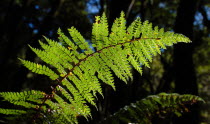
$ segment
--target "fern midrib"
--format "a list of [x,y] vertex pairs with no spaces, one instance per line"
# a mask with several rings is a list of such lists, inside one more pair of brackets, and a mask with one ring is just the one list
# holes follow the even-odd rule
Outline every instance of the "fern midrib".
[[73,72],[74,68],[75,70],[75,67],[79,66],[81,62],[86,61],[86,59],[87,59],[92,56],[94,56],[94,54],[99,53],[103,52],[101,51],[108,48],[115,47],[118,45],[122,45],[126,43],[131,43],[135,41],[138,41],[144,39],[152,39],[159,40],[162,38],[136,38],[138,39],[134,39],[121,43],[120,43],[113,45],[108,46],[103,48],[99,50],[94,52],[95,53],[89,54],[84,58],[83,59],[79,59],[79,62],[74,65],[72,69],[70,69],[68,73],[61,78],[61,80],[57,79],[56,79],[59,83],[63,81],[63,80],[69,76],[71,76],[70,73]]

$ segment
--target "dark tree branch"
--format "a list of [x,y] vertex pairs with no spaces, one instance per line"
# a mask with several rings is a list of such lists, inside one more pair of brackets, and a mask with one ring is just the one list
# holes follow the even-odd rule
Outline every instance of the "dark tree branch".
[[135,0],[132,0],[130,4],[126,13],[126,20],[127,20],[130,14],[132,8],[135,2]]

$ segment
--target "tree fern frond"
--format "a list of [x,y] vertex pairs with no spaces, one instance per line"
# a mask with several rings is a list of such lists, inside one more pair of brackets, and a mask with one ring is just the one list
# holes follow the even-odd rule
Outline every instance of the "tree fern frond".
[[[149,62],[152,62],[152,57],[158,53],[160,54],[160,49],[172,44],[170,43],[176,43],[178,39],[182,39],[181,43],[182,42],[188,42],[190,40],[181,35],[174,35],[174,33],[168,32],[164,32],[156,27],[155,29],[152,28],[152,24],[147,21],[141,22],[139,18],[131,24],[127,30],[126,27],[126,21],[124,18],[124,14],[122,11],[120,18],[117,18],[113,24],[109,35],[107,19],[104,13],[101,17],[97,16],[96,21],[93,25],[92,35],[92,39],[93,47],[95,47],[95,51],[92,50],[89,45],[78,31],[73,27],[68,30],[72,39],[72,40],[63,34],[59,28],[58,32],[60,41],[58,42],[45,38],[48,44],[40,43],[43,49],[44,50],[38,50],[31,47],[34,52],[45,62],[54,66],[58,70],[58,74],[53,75],[61,75],[56,79],[60,84],[55,87],[56,91],[59,85],[63,85],[66,91],[63,90],[61,94],[65,95],[65,96],[76,109],[75,110],[79,113],[84,113],[84,111],[90,111],[85,109],[83,104],[89,103],[95,106],[95,99],[96,93],[100,93],[102,96],[102,91],[101,87],[99,83],[100,80],[110,85],[115,88],[113,81],[114,81],[113,75],[112,71],[118,77],[125,82],[132,78],[132,75],[130,66],[132,65],[138,72],[142,73],[141,65],[145,65],[149,68]],[[67,92],[71,94],[71,97],[66,95]],[[62,44],[66,44],[66,47],[62,46]],[[88,113],[83,114],[88,116]]]
[[[73,122],[77,123],[76,117],[79,116],[90,117],[90,107],[87,105],[90,104],[96,107],[95,99],[98,93],[103,96],[101,85],[101,81],[109,85],[115,90],[114,79],[114,74],[119,78],[125,82],[132,79],[132,71],[131,66],[133,66],[138,72],[142,74],[142,65],[149,67],[149,63],[156,54],[161,54],[160,50],[179,42],[183,42],[187,43],[191,41],[185,36],[171,32],[164,32],[164,30],[157,27],[153,28],[151,23],[147,21],[143,22],[138,18],[126,29],[126,24],[125,15],[122,11],[119,18],[116,19],[111,28],[111,32],[109,34],[107,18],[103,13],[102,17],[97,16],[92,31],[92,47],[88,43],[76,28],[72,27],[68,30],[71,37],[67,36],[58,28],[58,42],[44,37],[47,43],[39,42],[42,49],[39,49],[29,46],[36,55],[41,59],[48,65],[42,65],[25,60],[20,59],[24,66],[33,72],[45,75],[58,82],[56,85],[52,87],[52,92],[48,94],[45,94],[41,97],[35,97],[35,99],[20,99],[20,101],[13,102],[12,100],[8,99],[8,101],[17,105],[21,105],[27,108],[33,108],[37,107],[37,112],[44,113],[44,115],[55,117],[59,117],[62,122]],[[31,103],[32,102],[37,102],[38,107]],[[6,99],[9,97],[1,95]],[[14,97],[15,93],[11,93]],[[67,119],[68,116],[72,118]],[[65,109],[70,108],[72,109]]]
[[168,114],[169,113],[173,113],[178,116],[180,116],[185,112],[189,112],[188,107],[185,105],[191,105],[200,102],[204,102],[204,100],[198,96],[186,94],[182,95],[177,94],[173,93],[171,94],[161,93],[157,95],[151,95],[143,99],[138,101],[135,103],[131,103],[130,105],[120,109],[120,110],[109,117],[108,117],[103,121],[100,123],[111,123],[115,122],[116,124],[121,123],[128,123],[151,124],[151,121],[153,117],[159,115],[163,116]]

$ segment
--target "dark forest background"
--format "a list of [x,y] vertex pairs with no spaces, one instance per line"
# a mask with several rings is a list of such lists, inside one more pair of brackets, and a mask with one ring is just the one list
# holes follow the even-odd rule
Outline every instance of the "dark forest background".
[[151,64],[151,69],[145,68],[142,76],[134,71],[134,81],[127,85],[116,78],[116,87],[117,91],[115,92],[109,87],[104,87],[105,98],[98,101],[99,111],[96,111],[93,107],[93,120],[86,122],[81,118],[81,123],[95,123],[118,110],[122,107],[130,103],[145,97],[151,94],[156,94],[160,92],[165,92],[169,93],[174,92],[182,94],[187,93],[201,96],[206,102],[206,104],[192,106],[191,112],[179,118],[174,117],[170,117],[163,120],[159,119],[153,123],[167,124],[173,121],[173,124],[183,123],[196,124],[205,124],[210,123],[210,30],[210,2],[207,0],[0,0],[0,73],[0,92],[5,91],[19,91],[33,89],[48,91],[51,80],[43,76],[37,75],[29,71],[22,66],[18,58],[21,58],[33,61],[41,62],[29,48],[28,44],[34,47],[39,47],[38,40],[43,40],[43,35],[56,40],[57,36],[57,29],[60,28],[64,31],[72,26],[76,27],[86,39],[91,39],[91,28],[95,15],[101,15],[104,11],[108,18],[110,25],[117,16],[118,18],[122,9],[126,14],[127,22],[128,26],[138,15],[142,21],[147,20],[160,27],[164,28],[168,31],[172,31],[186,35],[192,40],[192,44],[184,44],[180,43],[167,49],[161,56],[156,56]]

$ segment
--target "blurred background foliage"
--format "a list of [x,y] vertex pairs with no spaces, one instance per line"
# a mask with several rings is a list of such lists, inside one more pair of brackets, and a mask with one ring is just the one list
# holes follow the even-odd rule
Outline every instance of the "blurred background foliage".
[[21,58],[37,62],[41,62],[29,48],[28,44],[34,47],[38,47],[38,40],[43,40],[43,35],[56,40],[57,36],[57,29],[60,28],[64,31],[72,26],[76,27],[87,39],[91,39],[91,27],[96,15],[100,15],[105,12],[109,20],[110,25],[116,17],[118,17],[120,12],[125,11],[128,25],[139,15],[143,21],[148,19],[153,25],[165,28],[165,30],[174,31],[188,36],[192,41],[191,45],[180,44],[177,46],[169,48],[163,52],[161,56],[156,56],[149,69],[144,67],[144,72],[142,76],[133,70],[134,80],[126,85],[116,78],[116,87],[117,91],[115,92],[109,87],[103,86],[105,98],[99,98],[98,103],[99,112],[93,108],[93,119],[87,122],[81,117],[81,122],[90,123],[96,123],[105,117],[115,112],[120,108],[144,97],[151,94],[156,94],[160,92],[168,92],[189,93],[201,96],[206,102],[206,104],[192,107],[192,112],[187,114],[181,118],[177,118],[170,116],[153,123],[157,124],[158,122],[162,124],[172,122],[175,124],[180,121],[192,124],[205,124],[210,123],[210,47],[210,5],[208,0],[174,0],[170,1],[166,0],[0,0],[0,52],[1,84],[0,91],[18,91],[32,89],[50,91],[50,85],[52,81],[45,77],[32,73],[20,64],[17,58]]

